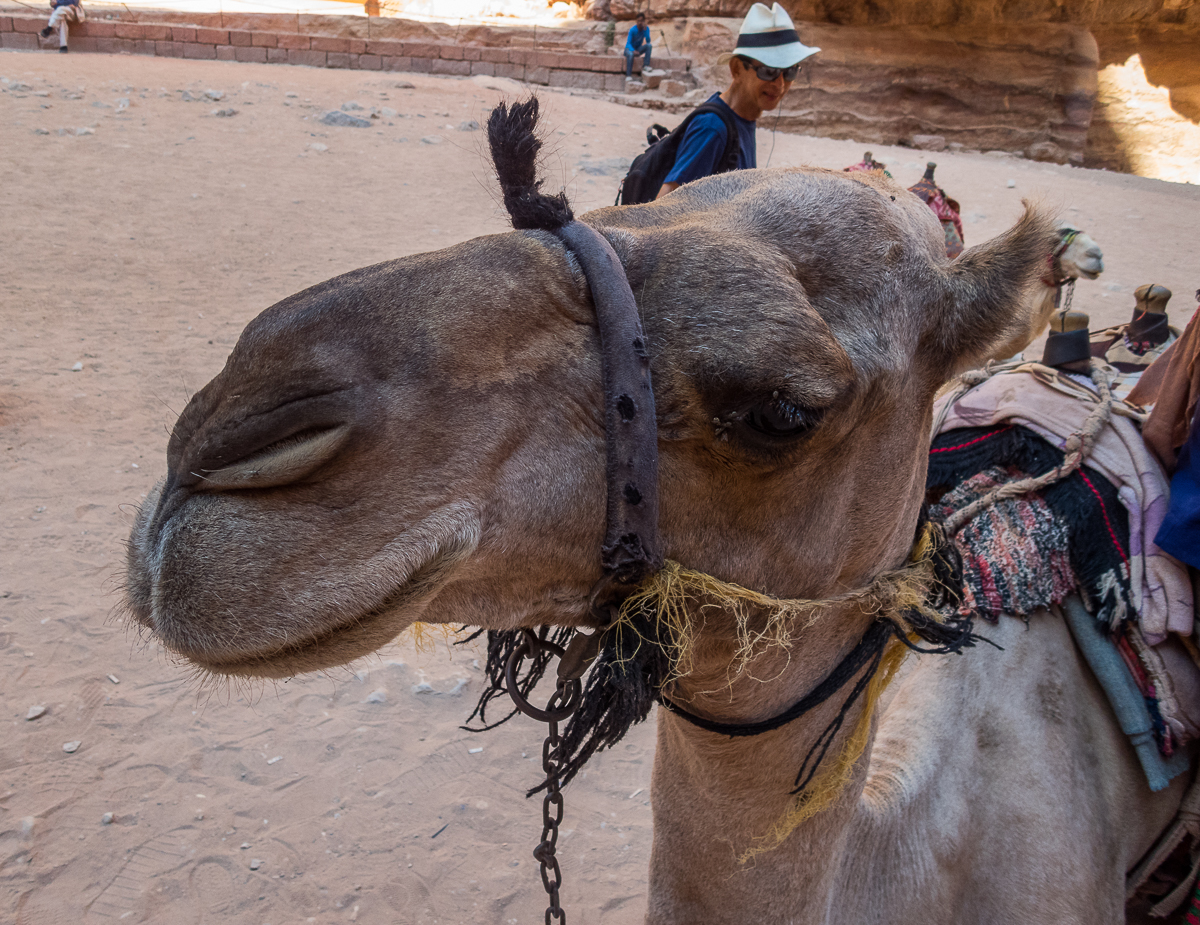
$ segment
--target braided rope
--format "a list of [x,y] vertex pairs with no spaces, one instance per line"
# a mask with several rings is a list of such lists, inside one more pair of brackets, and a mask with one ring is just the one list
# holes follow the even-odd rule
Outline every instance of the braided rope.
[[[947,534],[953,536],[984,509],[1000,501],[1035,492],[1061,480],[1079,468],[1090,453],[1103,427],[1110,419],[1114,400],[1103,364],[1091,357],[1089,367],[1091,379],[1101,397],[1097,407],[1089,415],[1080,431],[1069,436],[1062,448],[1067,452],[1061,465],[1040,476],[1016,480],[1002,485],[951,515],[944,524]],[[977,376],[982,375],[981,382],[992,374],[984,370],[971,372]]]

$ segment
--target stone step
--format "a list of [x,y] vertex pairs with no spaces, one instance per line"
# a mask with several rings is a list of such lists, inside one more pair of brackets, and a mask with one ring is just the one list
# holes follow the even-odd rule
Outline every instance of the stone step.
[[[618,55],[554,51],[538,49],[424,41],[375,40],[283,32],[217,29],[174,24],[93,19],[71,26],[69,44],[72,51],[238,61],[467,76],[479,74],[509,78],[549,86],[612,91],[624,89],[624,58]],[[45,17],[0,15],[0,48],[31,49],[39,48],[37,34],[45,24]],[[691,59],[677,56],[655,56],[653,65],[675,79],[690,72]]]

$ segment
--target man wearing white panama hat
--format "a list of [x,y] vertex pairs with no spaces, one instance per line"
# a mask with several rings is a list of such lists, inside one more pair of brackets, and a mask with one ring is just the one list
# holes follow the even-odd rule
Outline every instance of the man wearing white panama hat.
[[743,22],[734,51],[718,57],[717,65],[729,63],[732,79],[728,90],[711,97],[708,103],[729,109],[724,118],[716,112],[705,112],[691,121],[680,143],[673,167],[667,175],[658,194],[659,199],[684,183],[719,172],[727,140],[727,122],[736,126],[739,146],[736,162],[731,169],[751,169],[757,166],[755,136],[756,121],[762,113],[777,108],[798,72],[800,63],[821,49],[801,44],[790,17],[779,3],[770,8],[762,3],[754,3]]

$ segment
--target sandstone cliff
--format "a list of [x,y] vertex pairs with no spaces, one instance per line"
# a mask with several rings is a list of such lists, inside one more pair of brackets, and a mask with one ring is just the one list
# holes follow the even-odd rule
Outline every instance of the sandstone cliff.
[[[980,0],[801,0],[783,0],[783,4],[795,21],[850,26],[940,26],[1051,23],[1089,26],[1143,24],[1187,25],[1200,30],[1200,0]],[[591,16],[605,19],[610,12],[620,19],[631,18],[639,11],[647,11],[654,19],[691,16],[742,17],[754,0],[598,0],[593,4]]]

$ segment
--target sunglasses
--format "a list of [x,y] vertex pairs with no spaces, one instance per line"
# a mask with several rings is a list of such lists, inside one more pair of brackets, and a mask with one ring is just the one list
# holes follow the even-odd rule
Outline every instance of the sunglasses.
[[758,63],[750,59],[738,56],[744,65],[755,71],[758,78],[765,82],[772,82],[782,75],[784,81],[791,82],[796,78],[800,69],[800,63],[786,68],[769,67]]

